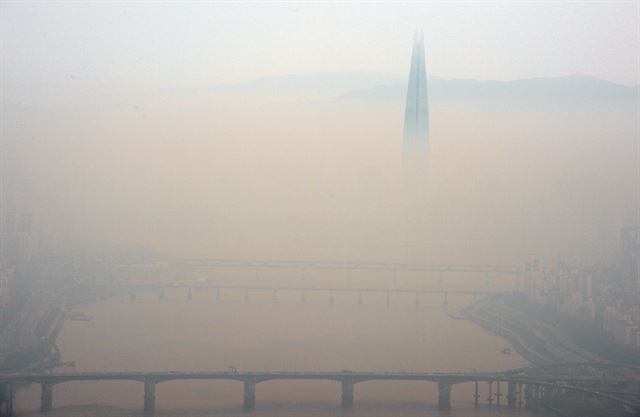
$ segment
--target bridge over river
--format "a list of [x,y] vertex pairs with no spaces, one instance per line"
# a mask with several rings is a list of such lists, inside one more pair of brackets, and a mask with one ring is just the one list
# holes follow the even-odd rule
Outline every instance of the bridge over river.
[[245,259],[220,259],[202,258],[200,259],[179,259],[167,260],[169,266],[209,268],[255,268],[299,269],[303,270],[308,269],[358,270],[407,271],[454,272],[478,272],[488,274],[505,274],[516,275],[524,273],[528,266],[512,265],[488,265],[454,264],[443,263],[439,264],[384,262],[340,261],[316,260],[267,260]]
[[359,304],[363,304],[365,294],[384,294],[387,307],[391,302],[391,294],[398,294],[413,295],[416,307],[421,301],[421,296],[429,294],[442,294],[442,302],[445,309],[448,304],[449,295],[469,295],[474,297],[505,293],[509,291],[489,290],[432,289],[395,287],[391,288],[370,287],[307,286],[295,285],[238,285],[190,282],[168,283],[158,282],[154,283],[134,284],[117,284],[109,287],[128,294],[131,301],[135,301],[137,293],[144,292],[152,292],[157,294],[159,300],[163,300],[165,296],[165,291],[169,289],[186,289],[186,299],[192,300],[194,291],[209,291],[213,293],[212,298],[216,301],[221,301],[223,292],[238,292],[244,294],[244,301],[248,303],[251,293],[262,292],[271,293],[273,303],[277,303],[281,293],[298,293],[302,303],[306,302],[306,295],[310,293],[323,293],[327,295],[330,304],[335,304],[335,296],[339,293],[357,295]]
[[[630,412],[640,412],[640,399],[638,395],[640,387],[640,369],[623,365],[595,363],[577,363],[572,364],[558,364],[551,367],[523,368],[499,372],[366,372],[345,370],[338,372],[239,372],[235,371],[217,372],[96,372],[23,374],[10,374],[0,375],[0,382],[8,393],[6,404],[6,416],[13,415],[13,389],[20,384],[41,384],[41,412],[50,412],[53,408],[53,389],[55,385],[75,381],[138,381],[144,384],[144,415],[153,415],[155,411],[156,385],[163,382],[179,380],[232,380],[244,384],[243,409],[247,412],[254,411],[256,404],[256,384],[274,380],[327,380],[339,382],[342,388],[341,406],[348,409],[354,405],[354,385],[368,381],[426,381],[438,384],[438,407],[444,411],[450,410],[453,385],[472,382],[475,386],[474,402],[477,407],[481,401],[478,384],[488,384],[488,396],[482,401],[492,406],[500,407],[504,405],[510,408],[539,408],[568,393],[575,393],[614,402],[625,407]],[[594,377],[594,372],[601,376]]]
[[[312,292],[326,293],[331,304],[335,303],[335,293],[347,293],[358,294],[358,303],[362,303],[364,294],[385,294],[386,304],[390,304],[391,294],[413,294],[416,306],[420,304],[420,296],[426,294],[443,294],[443,305],[447,305],[448,295],[471,295],[475,297],[504,292],[490,288],[489,284],[492,276],[507,276],[513,281],[513,290],[517,291],[528,285],[529,275],[532,265],[491,265],[435,264],[380,262],[332,261],[319,260],[313,261],[230,259],[168,259],[160,262],[142,263],[119,263],[116,269],[121,273],[127,271],[131,273],[141,272],[153,274],[154,269],[160,276],[164,273],[173,276],[187,276],[194,274],[215,277],[225,271],[232,269],[253,269],[257,279],[261,270],[295,270],[299,278],[304,278],[306,270],[330,270],[347,272],[345,283],[350,283],[350,271],[379,271],[392,273],[394,278],[394,286],[370,287],[343,285],[331,285],[307,286],[300,283],[292,284],[276,284],[272,285],[254,284],[241,285],[227,280],[221,281],[217,278],[194,281],[179,280],[170,282],[150,279],[137,284],[126,282],[113,283],[113,287],[121,291],[128,292],[131,300],[135,300],[137,292],[156,292],[160,300],[164,299],[165,290],[173,288],[185,288],[190,301],[194,291],[211,290],[215,300],[220,301],[222,292],[239,291],[244,293],[244,300],[249,301],[250,293],[270,291],[274,303],[278,301],[278,295],[284,292],[294,292],[299,294],[302,302],[306,300],[305,295]],[[439,288],[408,288],[395,285],[397,274],[421,272],[437,273],[439,278]],[[484,279],[484,289],[477,288],[473,289],[447,288],[445,282],[445,274],[467,274],[475,279],[479,278]]]
[[447,274],[465,274],[471,277],[483,279],[487,288],[492,276],[505,276],[513,279],[514,289],[519,289],[522,285],[526,286],[530,271],[535,268],[535,264],[530,263],[523,265],[485,265],[440,263],[434,264],[390,262],[333,261],[321,260],[308,260],[304,261],[286,260],[226,259],[160,259],[146,262],[138,261],[120,261],[104,266],[115,274],[126,272],[156,271],[161,272],[170,272],[174,275],[187,275],[194,272],[206,275],[216,275],[222,271],[237,270],[253,270],[257,278],[263,270],[295,271],[301,279],[305,276],[305,271],[323,270],[344,271],[348,278],[355,271],[373,272],[374,271],[391,273],[395,277],[403,273],[437,273],[442,284]]

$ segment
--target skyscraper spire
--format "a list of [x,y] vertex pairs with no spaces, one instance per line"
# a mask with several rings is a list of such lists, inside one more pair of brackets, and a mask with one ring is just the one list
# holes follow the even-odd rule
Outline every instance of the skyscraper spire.
[[422,153],[426,151],[428,147],[429,125],[429,119],[427,95],[427,86],[425,62],[424,43],[422,31],[418,32],[416,29],[414,36],[409,79],[407,94],[404,125],[404,148],[405,156],[416,153]]

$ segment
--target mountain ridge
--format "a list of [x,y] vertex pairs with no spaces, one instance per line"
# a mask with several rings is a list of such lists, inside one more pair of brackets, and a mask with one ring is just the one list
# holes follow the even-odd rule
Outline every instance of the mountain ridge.
[[[202,88],[160,90],[164,92],[178,92],[197,95],[214,93],[229,94],[253,94],[275,97],[279,99],[289,98],[316,101],[390,102],[405,99],[407,77],[398,75],[369,72],[347,72],[337,73],[294,74],[260,78],[246,82]],[[575,74],[553,77],[537,77],[503,81],[499,80],[449,79],[437,76],[428,77],[428,89],[429,99],[434,101],[479,100],[542,100],[547,99],[580,100],[626,101],[640,98],[640,84],[629,86],[616,83],[592,76]]]

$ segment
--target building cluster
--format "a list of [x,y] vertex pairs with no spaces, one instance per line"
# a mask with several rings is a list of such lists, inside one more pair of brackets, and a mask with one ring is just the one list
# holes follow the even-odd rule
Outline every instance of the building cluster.
[[541,271],[537,274],[533,274],[534,280],[534,290],[533,294],[536,300],[541,303],[554,306],[555,309],[563,313],[571,316],[594,319],[596,318],[596,300],[594,296],[593,279],[592,271],[587,269],[575,268],[561,268],[548,268]]
[[567,315],[582,319],[589,319],[599,324],[615,344],[640,351],[640,226],[622,228],[620,239],[620,258],[616,268],[573,268],[563,267],[547,268],[529,271],[527,291],[535,300]]
[[621,257],[620,261],[621,271],[620,282],[618,288],[608,288],[608,297],[611,301],[605,310],[603,318],[605,327],[612,335],[615,342],[624,345],[640,350],[640,227],[627,227],[621,231]]
[[34,249],[34,241],[32,235],[32,226],[31,216],[27,214],[16,214],[15,210],[11,209],[4,214],[0,220],[0,308],[6,307],[9,300],[9,293],[12,281],[22,272],[26,269],[33,255]]

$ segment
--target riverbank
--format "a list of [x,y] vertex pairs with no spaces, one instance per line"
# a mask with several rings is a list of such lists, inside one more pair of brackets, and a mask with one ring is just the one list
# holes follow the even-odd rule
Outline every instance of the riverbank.
[[[485,330],[503,338],[510,343],[517,352],[534,366],[541,366],[565,362],[608,362],[638,366],[640,362],[640,355],[614,344],[608,335],[593,321],[573,318],[533,301],[523,294],[512,293],[491,296],[472,303],[453,316],[458,319],[468,320],[477,324]],[[601,417],[618,417],[634,415],[620,405],[598,399],[590,398],[580,394],[569,394],[560,398],[552,404],[552,411],[560,416]]]
[[609,336],[592,321],[576,319],[534,302],[525,295],[517,293],[510,293],[491,296],[473,303],[454,315],[455,318],[464,319],[474,322],[486,330],[507,340],[518,353],[534,365],[544,365],[561,362],[611,362],[640,365],[640,355],[612,343]]
[[64,323],[65,296],[59,291],[53,293],[49,290],[34,286],[27,289],[23,300],[16,308],[10,320],[6,322],[0,332],[0,345],[3,351],[3,359],[0,365],[0,372],[11,372],[41,370],[49,368],[51,363],[56,361],[55,341]]
[[4,354],[0,366],[0,372],[4,373],[19,372],[36,372],[50,370],[61,365],[61,355],[56,345],[56,341],[66,322],[72,316],[73,309],[83,304],[95,301],[97,299],[110,297],[114,294],[101,287],[85,286],[74,286],[55,289],[50,286],[35,284],[23,289],[23,298],[17,306],[10,319],[5,322],[0,330],[0,348]]

